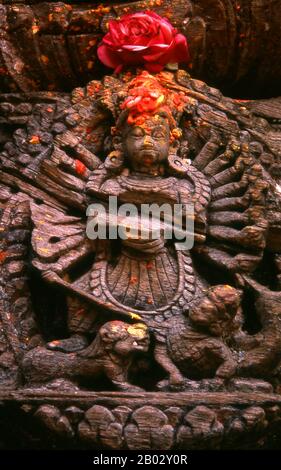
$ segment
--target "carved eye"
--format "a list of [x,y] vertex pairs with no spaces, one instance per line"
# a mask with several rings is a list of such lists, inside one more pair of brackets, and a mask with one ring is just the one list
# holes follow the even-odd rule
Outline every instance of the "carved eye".
[[166,137],[166,131],[163,129],[156,129],[153,133],[153,137],[157,139],[161,139]]
[[131,131],[130,136],[135,137],[143,137],[144,133],[142,129],[137,127],[135,128]]

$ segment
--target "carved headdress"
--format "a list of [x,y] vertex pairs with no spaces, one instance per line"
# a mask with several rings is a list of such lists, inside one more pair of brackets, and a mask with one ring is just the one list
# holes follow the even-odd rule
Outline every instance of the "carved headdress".
[[141,70],[134,76],[130,73],[123,74],[120,78],[106,77],[112,82],[110,87],[106,79],[105,86],[101,92],[101,102],[103,106],[111,111],[117,125],[112,128],[113,133],[118,132],[125,123],[135,126],[146,127],[146,123],[149,118],[156,116],[162,116],[168,120],[171,131],[170,137],[172,141],[181,137],[181,131],[178,126],[186,106],[195,103],[193,99],[186,96],[185,92],[171,89],[168,85],[170,83],[176,84],[173,73],[167,72],[163,72],[153,75],[146,71]]

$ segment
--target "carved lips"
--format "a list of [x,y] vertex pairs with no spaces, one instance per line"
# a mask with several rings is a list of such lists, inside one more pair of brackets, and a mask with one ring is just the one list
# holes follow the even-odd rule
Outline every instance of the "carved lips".
[[153,164],[157,159],[159,153],[152,148],[145,148],[145,147],[140,150],[141,157],[142,155],[142,160],[145,165],[145,166],[149,166]]
[[188,62],[189,58],[188,47],[186,38],[181,34],[171,25],[167,19],[163,18],[151,11],[146,11],[122,16],[120,20],[111,20],[109,23],[109,29],[97,51],[99,59],[107,66],[115,69],[115,72],[120,72],[124,65],[144,65],[146,69],[152,72],[160,72],[167,63]]

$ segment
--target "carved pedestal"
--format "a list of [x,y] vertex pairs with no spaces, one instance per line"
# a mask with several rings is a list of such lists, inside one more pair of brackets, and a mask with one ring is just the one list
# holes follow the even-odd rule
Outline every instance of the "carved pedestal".
[[[168,393],[164,395],[153,393],[133,394],[106,392],[91,393],[87,392],[65,393],[24,391],[20,392],[1,392],[0,399],[8,405],[12,401],[21,412],[33,416],[34,430],[34,438],[37,434],[36,446],[43,449],[46,443],[56,442],[56,448],[69,448],[151,450],[230,449],[255,449],[272,447],[275,443],[278,448],[278,434],[280,437],[281,415],[281,400],[278,396],[271,394],[239,392],[233,393]],[[41,422],[49,431],[48,440],[38,442],[38,427]]]

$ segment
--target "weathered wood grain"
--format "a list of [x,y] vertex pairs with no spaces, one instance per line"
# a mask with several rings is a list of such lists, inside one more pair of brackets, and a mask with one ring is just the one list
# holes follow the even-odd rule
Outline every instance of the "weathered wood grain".
[[100,77],[105,71],[97,59],[96,48],[102,36],[108,18],[137,10],[150,9],[166,17],[185,34],[189,41],[192,60],[189,69],[193,76],[205,80],[209,83],[241,96],[270,96],[280,93],[281,66],[275,58],[280,55],[280,2],[273,0],[202,0],[198,1],[182,0],[147,0],[121,2],[111,1],[102,6],[102,2],[85,2],[82,7],[78,2],[43,2],[26,0],[21,2],[3,1],[0,11],[0,68],[1,90],[69,90],[94,78]]

